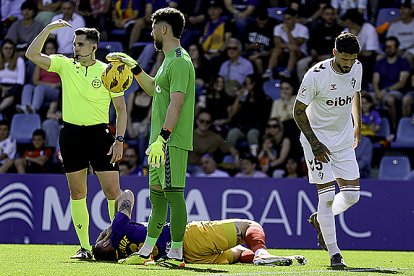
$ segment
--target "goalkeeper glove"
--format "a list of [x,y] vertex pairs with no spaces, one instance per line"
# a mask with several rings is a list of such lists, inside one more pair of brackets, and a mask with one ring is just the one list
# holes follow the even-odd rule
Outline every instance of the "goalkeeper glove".
[[120,61],[126,64],[131,70],[134,75],[137,75],[143,71],[141,66],[140,66],[138,62],[128,55],[124,53],[120,52],[115,52],[107,54],[106,58],[109,62],[116,61]]
[[166,143],[167,141],[160,135],[159,135],[156,140],[156,141],[152,143],[146,151],[146,153],[148,156],[148,163],[151,167],[158,168],[160,167],[160,165],[165,163],[165,149]]

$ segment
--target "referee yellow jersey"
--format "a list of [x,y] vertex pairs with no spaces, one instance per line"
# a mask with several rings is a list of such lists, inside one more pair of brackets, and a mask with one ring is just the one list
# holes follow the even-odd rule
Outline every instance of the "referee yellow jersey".
[[71,58],[61,55],[50,55],[51,60],[51,64],[48,70],[50,72],[55,72],[59,74],[62,82],[62,109],[63,121],[73,124],[86,126],[105,123],[109,123],[109,106],[112,98],[125,95],[122,93],[110,93],[103,85],[101,81],[101,75],[106,66],[106,64],[98,60],[91,66],[86,67],[75,61]]

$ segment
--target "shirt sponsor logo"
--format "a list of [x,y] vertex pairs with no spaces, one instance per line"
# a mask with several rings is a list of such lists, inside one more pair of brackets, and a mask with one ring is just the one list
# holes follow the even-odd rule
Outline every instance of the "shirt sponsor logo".
[[161,89],[159,85],[156,85],[155,90],[157,93],[161,93]]
[[95,80],[92,80],[92,86],[95,88],[100,88],[102,84],[101,80],[97,79],[93,79]]
[[330,106],[344,106],[350,104],[352,101],[352,97],[348,96],[346,98],[338,97],[334,99],[328,99],[326,102],[327,105]]

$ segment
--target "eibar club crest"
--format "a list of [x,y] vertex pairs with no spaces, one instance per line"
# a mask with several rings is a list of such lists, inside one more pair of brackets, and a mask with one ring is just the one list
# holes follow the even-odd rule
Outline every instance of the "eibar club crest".
[[356,80],[354,77],[352,77],[351,82],[350,82],[353,88],[355,88]]

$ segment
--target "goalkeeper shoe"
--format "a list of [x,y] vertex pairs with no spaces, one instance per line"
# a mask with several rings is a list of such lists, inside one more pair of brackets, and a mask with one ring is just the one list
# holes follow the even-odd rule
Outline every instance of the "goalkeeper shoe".
[[318,243],[320,247],[326,251],[327,251],[327,247],[326,246],[319,223],[317,219],[317,212],[315,212],[308,218],[308,222],[314,227],[318,234],[317,236],[318,240]]
[[289,266],[293,264],[292,258],[286,257],[275,256],[268,253],[263,253],[265,254],[261,254],[254,257],[253,261],[254,265],[259,265],[278,266]]
[[152,254],[148,255],[150,256],[145,256],[141,255],[136,252],[124,259],[120,259],[118,262],[119,264],[128,265],[153,265],[155,264],[154,259]]
[[183,259],[181,259],[171,258],[166,255],[165,255],[161,257],[155,262],[159,265],[168,267],[172,267],[181,268],[185,267],[185,263]]
[[331,258],[331,267],[334,268],[338,269],[342,269],[346,267],[346,265],[342,256],[340,253],[335,253]]
[[92,260],[93,258],[93,253],[92,255],[91,251],[87,250],[84,248],[80,248],[75,255],[74,255],[70,257],[71,259],[86,260]]

